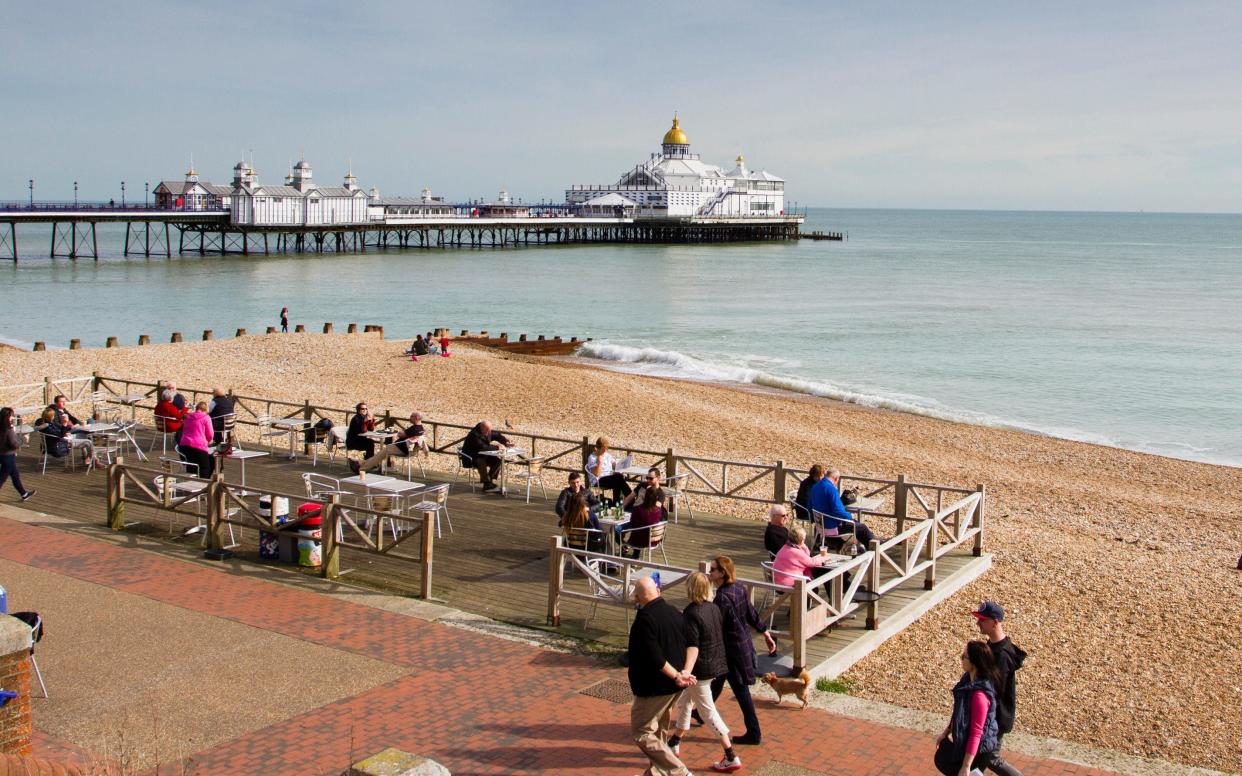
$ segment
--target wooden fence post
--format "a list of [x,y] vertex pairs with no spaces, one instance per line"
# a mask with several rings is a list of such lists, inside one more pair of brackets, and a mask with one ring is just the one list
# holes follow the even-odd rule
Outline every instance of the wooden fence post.
[[786,464],[784,460],[777,460],[775,465],[774,472],[773,504],[781,504],[785,503],[787,495],[786,490]]
[[107,468],[107,525],[112,530],[122,530],[124,526],[124,488],[121,464],[113,463]]
[[[308,429],[312,427],[313,421],[313,411],[309,399],[305,399],[303,409],[303,420],[306,421]],[[307,434],[303,433],[303,455],[310,455],[313,442],[307,442]],[[315,436],[313,433],[308,437],[313,440]]]
[[[873,537],[869,547],[873,557],[868,570],[868,579],[867,586],[874,595],[878,593],[881,582],[880,569],[880,553],[879,546],[881,542]],[[880,622],[879,609],[879,597],[877,595],[867,604],[868,612],[866,620],[866,629],[875,630]]]
[[939,527],[936,522],[934,513],[929,519],[933,521],[929,528],[928,535],[923,547],[923,559],[931,562],[925,574],[924,581],[924,590],[930,590],[934,588],[936,581],[935,555],[939,539]]
[[807,598],[806,579],[795,579],[790,612],[790,626],[792,645],[792,653],[793,669],[795,673],[806,666],[806,644],[807,640],[804,627],[804,615],[806,611]]
[[52,379],[49,377],[45,376],[44,380],[43,395],[43,403],[45,407],[51,404],[53,394]]
[[907,516],[907,499],[908,495],[905,474],[899,474],[895,485],[894,494],[894,510],[896,521],[896,534],[901,534],[905,529],[905,524]]
[[339,503],[339,495],[331,494],[324,509],[325,515],[321,525],[322,561],[320,574],[323,578],[331,580],[336,579],[339,575],[340,568],[339,547],[337,543],[337,531],[340,524]]
[[564,561],[561,551],[563,544],[563,537],[555,534],[551,539],[550,544],[548,589],[547,623],[555,627],[560,627],[559,594],[564,582]]
[[422,517],[420,563],[421,567],[420,578],[420,594],[424,600],[430,600],[433,594],[432,589],[434,558],[434,545],[436,518],[436,512],[425,512]]
[[976,510],[976,523],[979,529],[974,538],[973,551],[973,557],[981,557],[983,550],[983,534],[985,522],[985,486],[977,483],[976,490],[980,495]]
[[207,534],[207,546],[203,556],[212,559],[221,560],[226,557],[223,551],[221,535],[222,518],[226,515],[226,486],[223,481],[222,472],[217,468],[212,474],[207,490],[208,509],[206,530]]
[[584,435],[582,438],[581,447],[581,468],[585,470],[589,456],[590,456],[592,447],[589,437]]

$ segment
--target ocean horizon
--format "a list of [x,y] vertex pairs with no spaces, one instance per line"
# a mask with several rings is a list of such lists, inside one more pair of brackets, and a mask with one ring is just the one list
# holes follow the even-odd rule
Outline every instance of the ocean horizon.
[[259,333],[288,305],[292,321],[316,330],[325,321],[381,324],[389,337],[411,337],[434,327],[595,338],[580,354],[612,368],[663,376],[757,385],[976,424],[1012,428],[1209,463],[1242,466],[1242,214],[876,209],[810,209],[804,230],[842,231],[850,238],[843,243],[802,241],[716,245],[586,245],[470,250],[373,249],[355,254],[122,257],[124,226],[99,226],[100,261],[46,258],[49,228],[18,227],[21,263],[3,267],[7,290],[0,340],[27,349],[36,339],[63,348],[72,337],[99,348],[111,334],[132,345],[142,333],[161,343],[176,329],[192,341],[206,328],[225,338],[240,326]]

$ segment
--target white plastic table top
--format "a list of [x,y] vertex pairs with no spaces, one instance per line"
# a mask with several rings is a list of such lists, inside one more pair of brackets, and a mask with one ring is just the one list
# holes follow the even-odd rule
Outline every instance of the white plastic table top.
[[370,479],[364,483],[370,489],[379,490],[394,493],[403,493],[420,489],[426,487],[423,483],[399,480],[395,478],[386,478],[381,481],[377,481]]
[[378,475],[372,474],[364,476],[360,474],[338,480],[341,485],[359,485],[367,487],[373,486],[377,483],[396,479],[385,475]]
[[294,430],[303,429],[310,425],[310,421],[300,418],[280,418],[271,420],[271,425],[284,429],[289,429]]

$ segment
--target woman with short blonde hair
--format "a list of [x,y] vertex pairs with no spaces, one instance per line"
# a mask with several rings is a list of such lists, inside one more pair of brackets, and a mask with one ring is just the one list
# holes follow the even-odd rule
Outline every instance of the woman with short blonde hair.
[[718,772],[731,772],[741,768],[741,761],[734,752],[728,729],[715,706],[712,694],[712,680],[724,675],[728,669],[721,610],[711,602],[715,591],[707,574],[695,572],[688,577],[686,582],[690,603],[684,610],[685,630],[687,648],[685,665],[680,675],[684,679],[693,677],[695,683],[687,687],[675,704],[676,723],[668,739],[668,745],[678,755],[680,741],[690,728],[692,707],[697,710],[704,723],[716,733],[724,751],[724,759],[711,767]]
[[607,436],[601,435],[596,440],[592,451],[587,458],[586,467],[589,485],[603,489],[611,489],[613,500],[619,502],[631,493],[631,489],[624,476],[615,470],[615,459],[609,451],[610,441]]

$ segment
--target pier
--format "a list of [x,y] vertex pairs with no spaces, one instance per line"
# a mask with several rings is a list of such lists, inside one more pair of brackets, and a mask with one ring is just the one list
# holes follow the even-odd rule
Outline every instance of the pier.
[[654,218],[579,216],[564,206],[532,207],[524,214],[505,217],[479,217],[470,205],[452,205],[452,214],[429,217],[391,214],[361,222],[306,225],[290,224],[234,224],[227,209],[201,210],[161,209],[143,206],[81,205],[0,203],[0,258],[19,261],[18,225],[52,225],[49,258],[99,258],[96,226],[101,223],[125,223],[124,256],[165,256],[180,255],[265,255],[291,253],[361,252],[374,249],[502,248],[593,243],[715,243],[798,239],[802,216],[701,216],[685,218]]

